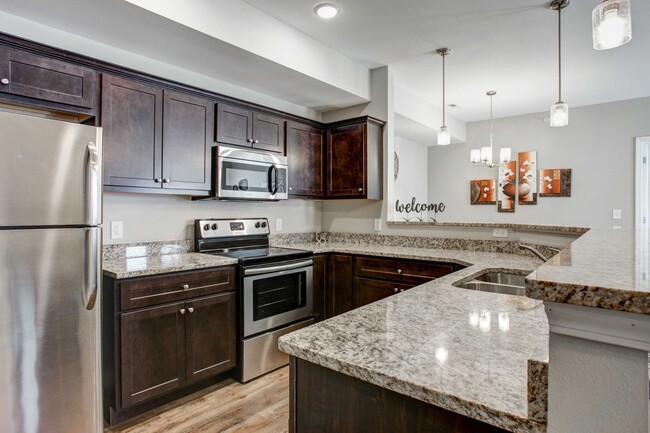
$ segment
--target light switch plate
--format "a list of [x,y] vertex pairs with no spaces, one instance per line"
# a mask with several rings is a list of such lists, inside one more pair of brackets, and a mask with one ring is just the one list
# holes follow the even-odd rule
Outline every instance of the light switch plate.
[[380,218],[376,218],[375,220],[374,218],[374,230],[377,231],[381,231],[381,220]]
[[502,238],[507,238],[508,236],[508,229],[504,229],[494,228],[493,231],[493,237]]
[[621,209],[613,209],[612,218],[616,220],[620,220],[622,217],[622,213]]
[[280,218],[276,218],[275,225],[276,231],[282,231],[282,219]]
[[121,221],[111,221],[111,239],[122,239],[123,237],[123,222]]

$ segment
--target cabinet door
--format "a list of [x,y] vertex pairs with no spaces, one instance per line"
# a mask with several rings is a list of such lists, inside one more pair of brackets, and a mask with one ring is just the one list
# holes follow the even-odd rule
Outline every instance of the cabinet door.
[[18,50],[0,47],[0,78],[8,80],[6,85],[0,84],[0,93],[16,95],[51,102],[95,110],[97,77],[96,72],[91,69]]
[[327,196],[339,197],[364,198],[366,193],[366,167],[367,163],[366,146],[366,131],[368,126],[364,123],[333,128],[328,131],[328,145]]
[[104,163],[104,184],[108,186],[121,186],[161,188],[163,92],[161,88],[113,76],[102,75],[102,104],[101,125],[103,129]]
[[312,256],[313,262],[313,313],[315,322],[323,321],[326,317],[326,299],[327,277],[327,256],[323,254]]
[[252,113],[250,110],[220,103],[217,104],[217,115],[216,142],[239,146],[252,147]]
[[285,154],[285,120],[275,117],[259,113],[253,113],[253,148],[263,150]]
[[195,382],[236,367],[236,323],[235,292],[229,292],[187,302],[186,359],[186,375],[188,383]]
[[386,281],[367,279],[356,277],[354,282],[353,297],[353,308],[357,308],[385,298],[411,288],[414,286]]
[[352,309],[352,256],[344,255],[331,255],[328,265],[328,274],[329,278],[328,282],[327,301],[327,305],[328,309],[327,314],[328,318],[344,313]]
[[203,191],[210,192],[211,182],[211,171],[212,125],[214,121],[214,103],[210,100],[172,91],[164,91],[163,165],[162,170],[163,188]]
[[288,193],[293,196],[299,196],[321,198],[325,196],[325,178],[324,135],[322,130],[295,122],[287,122],[287,136],[286,140],[288,164]]
[[186,314],[184,302],[127,313],[120,314],[121,336],[121,406],[126,407],[143,401],[181,387],[185,382],[185,318]]

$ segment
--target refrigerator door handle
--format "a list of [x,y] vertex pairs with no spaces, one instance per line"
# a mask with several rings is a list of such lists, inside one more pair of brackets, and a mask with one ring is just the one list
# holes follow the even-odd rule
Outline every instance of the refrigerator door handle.
[[97,143],[89,142],[87,146],[88,156],[86,170],[86,195],[85,199],[86,211],[86,217],[89,225],[97,225],[101,223],[101,189],[102,191],[101,172],[102,165],[101,158],[101,129],[97,136]]
[[85,247],[84,280],[82,288],[84,305],[87,310],[92,310],[95,305],[99,287],[101,283],[100,261],[101,255],[101,244],[100,240],[101,228],[92,228],[85,231]]

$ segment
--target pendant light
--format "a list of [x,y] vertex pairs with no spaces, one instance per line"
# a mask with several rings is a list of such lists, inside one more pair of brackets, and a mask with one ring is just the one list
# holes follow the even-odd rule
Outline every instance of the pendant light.
[[629,0],[605,0],[593,10],[592,19],[593,47],[597,50],[604,50],[618,47],[630,41],[632,37],[631,30],[631,21],[630,4]]
[[[489,147],[483,147],[480,149],[471,149],[470,154],[470,161],[475,165],[483,165],[489,168],[496,166],[493,162],[493,97],[498,92],[494,91],[489,91],[485,94],[490,97],[490,122]],[[510,162],[512,153],[510,148],[502,148],[500,151],[500,164],[504,164]]]
[[449,145],[451,142],[451,138],[448,129],[446,125],[445,112],[445,57],[452,51],[448,48],[441,48],[436,51],[438,55],[442,56],[442,66],[443,64],[442,73],[442,125],[438,134],[437,141],[437,145]]
[[550,107],[550,126],[555,127],[562,127],[568,125],[569,117],[569,105],[562,101],[562,82],[561,49],[561,11],[569,5],[570,0],[553,0],[549,6],[551,10],[557,10],[558,14],[558,101]]

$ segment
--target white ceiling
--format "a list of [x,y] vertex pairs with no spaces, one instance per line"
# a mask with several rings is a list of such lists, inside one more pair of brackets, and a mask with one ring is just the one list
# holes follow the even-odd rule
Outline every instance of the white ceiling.
[[[400,0],[336,0],[342,11],[337,18],[327,21],[319,19],[312,11],[318,0],[242,0],[247,3],[346,55],[372,66],[392,65],[399,84],[419,93],[434,104],[441,105],[441,58],[432,54],[439,47],[450,47],[453,51],[447,59],[447,102],[458,104],[450,113],[465,121],[486,119],[489,114],[489,100],[484,92],[495,89],[495,118],[544,111],[557,100],[557,13],[547,9],[542,0]],[[623,47],[606,51],[594,51],[591,45],[591,12],[600,0],[575,0],[563,12],[563,99],[573,107],[650,96],[650,0],[631,0],[633,20],[633,40]]]

